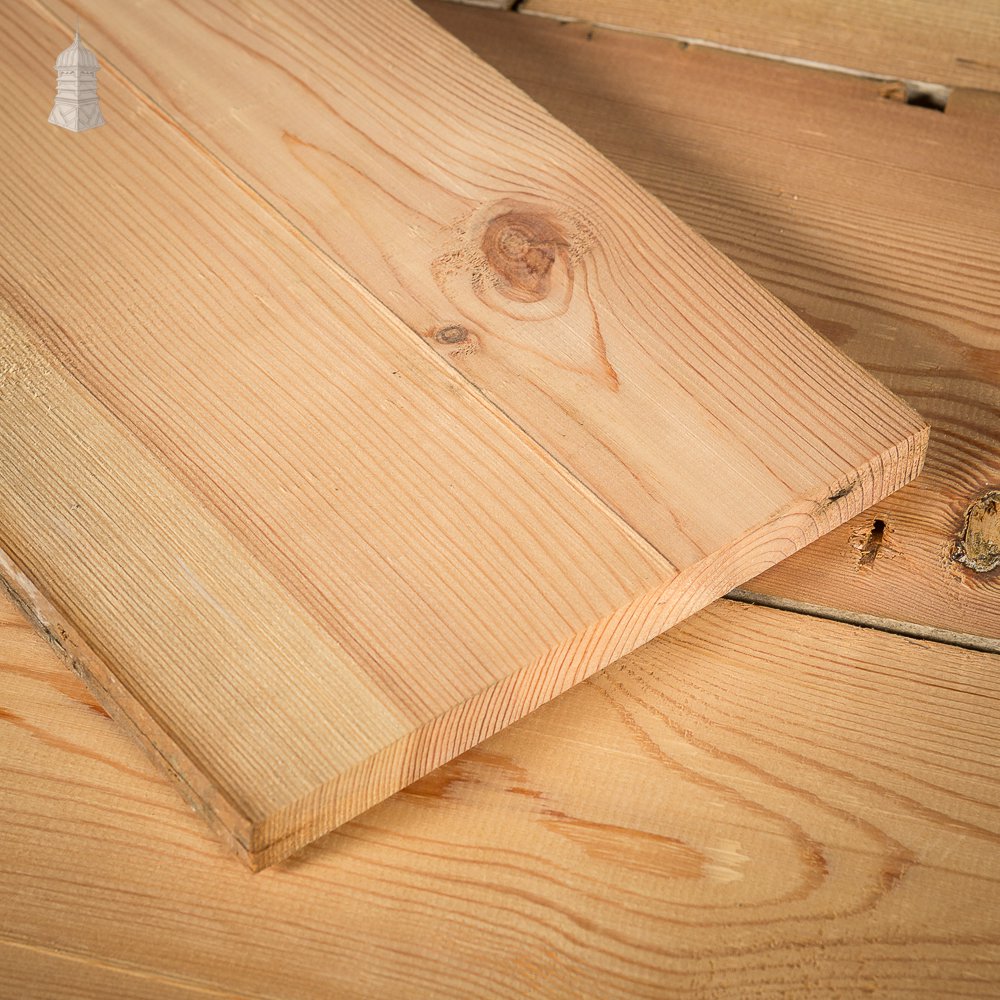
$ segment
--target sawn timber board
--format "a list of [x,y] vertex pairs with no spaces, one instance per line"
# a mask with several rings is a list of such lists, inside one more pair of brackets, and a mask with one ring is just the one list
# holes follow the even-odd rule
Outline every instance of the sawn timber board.
[[[120,4],[114,15],[118,48],[93,29],[106,127],[77,135],[47,125],[54,55],[68,43],[67,26],[32,5],[12,4],[3,43],[0,196],[5,232],[0,308],[0,568],[10,587],[114,715],[127,724],[252,868],[270,865],[463,751],[912,479],[922,464],[928,430],[916,414],[822,340],[599,155],[407,3],[322,8]],[[124,50],[153,52],[163,80],[215,102],[182,119],[124,64]],[[259,173],[207,141],[236,124],[255,135]]]

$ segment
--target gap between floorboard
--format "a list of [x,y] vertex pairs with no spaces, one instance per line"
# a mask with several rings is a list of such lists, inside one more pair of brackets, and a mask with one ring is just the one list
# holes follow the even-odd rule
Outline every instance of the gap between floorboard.
[[831,63],[736,46],[707,39],[680,35],[600,21],[589,21],[579,17],[522,8],[523,0],[515,0],[507,7],[470,0],[447,0],[450,2],[470,6],[486,6],[498,11],[516,13],[562,22],[585,23],[600,29],[663,39],[686,47],[693,46],[719,50],[742,56],[747,56],[785,63],[809,69],[818,70],[900,85],[904,103],[944,112],[953,88],[936,82],[904,78],[891,74],[883,74]]
[[938,643],[976,651],[996,654],[1000,653],[1000,640],[966,633],[960,633],[937,627],[899,621],[866,614],[811,604],[807,602],[763,594],[743,588],[736,588],[722,598],[740,603],[755,605],[860,627],[872,629],[899,636]]

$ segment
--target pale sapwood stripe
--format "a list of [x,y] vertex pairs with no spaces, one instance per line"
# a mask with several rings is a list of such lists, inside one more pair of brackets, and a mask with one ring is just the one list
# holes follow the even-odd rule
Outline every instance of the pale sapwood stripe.
[[[0,515],[10,581],[37,606],[34,581],[44,580],[44,595],[85,637],[97,656],[86,663],[103,693],[129,714],[140,705],[167,744],[159,747],[170,765],[182,771],[181,761],[168,759],[173,743],[183,760],[225,795],[248,821],[258,819],[273,801],[301,794],[331,770],[345,769],[405,732],[406,721],[385,704],[380,691],[328,634],[323,633],[249,561],[227,532],[137,444],[94,409],[92,399],[47,365],[33,343],[6,314],[0,314],[0,356],[19,372],[0,386],[4,439]],[[340,723],[313,734],[301,730],[300,719],[320,713]],[[338,677],[333,691],[322,670],[302,670],[304,664],[322,665]],[[275,757],[261,753],[261,732],[272,734]]]

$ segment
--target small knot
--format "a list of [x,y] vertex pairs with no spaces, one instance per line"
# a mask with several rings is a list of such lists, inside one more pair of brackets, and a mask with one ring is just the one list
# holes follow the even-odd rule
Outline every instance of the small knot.
[[431,329],[426,335],[428,339],[442,348],[441,354],[453,361],[477,353],[480,343],[478,335],[460,324],[450,324]]
[[952,558],[977,573],[990,573],[1000,568],[1000,490],[990,489],[979,496],[966,510],[963,527],[952,548]]
[[433,335],[436,342],[443,345],[456,345],[466,343],[470,338],[470,332],[465,328],[458,325],[452,325],[440,328]]

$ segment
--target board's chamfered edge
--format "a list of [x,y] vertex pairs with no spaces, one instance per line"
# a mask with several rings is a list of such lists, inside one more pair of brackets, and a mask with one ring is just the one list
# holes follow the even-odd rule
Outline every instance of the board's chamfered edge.
[[306,795],[262,817],[248,817],[200,771],[198,765],[154,715],[128,691],[72,625],[72,617],[57,609],[0,548],[0,581],[86,683],[109,714],[144,746],[154,762],[178,782],[185,797],[254,872],[275,864],[497,732],[787,556],[802,546],[880,501],[916,477],[923,468],[930,428],[914,413],[914,430],[900,443],[877,456],[847,479],[830,484],[820,496],[797,502],[733,541],[721,560],[718,552],[682,570],[663,586],[645,594],[470,699],[415,729],[361,764],[318,785]]

